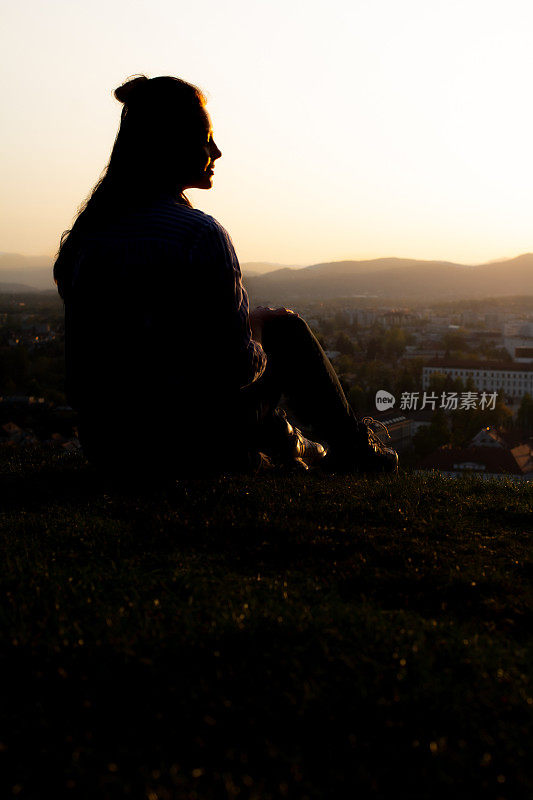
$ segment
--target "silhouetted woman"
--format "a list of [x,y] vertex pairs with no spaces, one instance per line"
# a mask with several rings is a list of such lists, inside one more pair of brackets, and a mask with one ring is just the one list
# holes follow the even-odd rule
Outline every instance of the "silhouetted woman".
[[[66,390],[68,403],[79,412],[79,434],[87,459],[110,472],[184,474],[253,467],[264,461],[263,452],[276,461],[299,463],[301,467],[318,461],[328,469],[396,470],[397,458],[351,410],[330,362],[304,320],[290,310],[258,308],[249,313],[247,295],[242,285],[240,267],[229,235],[215,219],[192,207],[183,191],[189,188],[211,189],[215,163],[220,156],[201,90],[177,78],[139,76],[117,88],[114,96],[123,104],[121,123],[107,168],[70,229],[63,235],[53,274],[65,304]],[[278,407],[283,392],[290,408],[328,446],[328,454],[292,427]]]

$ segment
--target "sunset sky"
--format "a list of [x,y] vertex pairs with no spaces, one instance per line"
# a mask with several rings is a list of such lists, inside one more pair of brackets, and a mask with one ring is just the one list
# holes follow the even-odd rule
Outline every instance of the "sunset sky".
[[207,91],[216,140],[224,155],[217,164],[213,190],[188,192],[194,205],[215,216],[230,232],[241,261],[267,261],[295,264],[386,256],[447,259],[472,264],[533,250],[533,6],[529,0],[326,0],[206,0],[196,3],[179,0],[22,0],[3,5],[1,55],[3,70],[0,251],[50,255],[107,162],[121,113],[111,91],[133,73],[177,75]]

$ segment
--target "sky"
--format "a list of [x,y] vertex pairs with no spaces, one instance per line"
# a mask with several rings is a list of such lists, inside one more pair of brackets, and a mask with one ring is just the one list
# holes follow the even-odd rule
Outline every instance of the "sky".
[[229,231],[241,262],[258,261],[304,265],[325,261],[393,256],[478,263],[533,251],[533,107],[531,93],[533,69],[533,4],[526,0],[204,0],[91,0],[13,0],[2,4],[0,50],[3,92],[1,108],[0,252],[51,255],[108,161],[122,109],[111,92],[131,74],[176,75],[200,86],[206,93],[216,141],[224,155],[217,163],[213,190],[189,190],[192,204],[217,218]]

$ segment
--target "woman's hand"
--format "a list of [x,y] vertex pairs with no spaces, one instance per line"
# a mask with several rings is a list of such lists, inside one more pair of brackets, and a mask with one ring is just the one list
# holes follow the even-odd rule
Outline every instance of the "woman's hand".
[[252,310],[249,315],[252,332],[252,336],[255,341],[262,342],[262,333],[264,322],[270,317],[292,315],[299,316],[297,313],[290,309],[283,307],[276,308],[259,306]]

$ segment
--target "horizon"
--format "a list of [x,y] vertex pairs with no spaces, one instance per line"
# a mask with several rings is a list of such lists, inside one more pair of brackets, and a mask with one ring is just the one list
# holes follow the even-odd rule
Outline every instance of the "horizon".
[[[482,264],[469,265],[439,260],[407,259],[395,256],[366,260],[349,260],[322,262],[306,265],[287,265],[270,262],[246,262],[242,264],[242,272],[252,308],[256,305],[293,305],[310,300],[375,296],[388,303],[401,296],[402,303],[477,300],[499,297],[533,297],[533,253],[523,253],[500,262],[493,259]],[[53,259],[47,256],[30,256],[0,253],[0,292],[7,293],[30,291],[56,291],[52,270]]]
[[[250,267],[256,264],[262,266],[271,266],[274,270],[279,268],[298,269],[305,269],[309,267],[321,265],[348,262],[367,262],[393,260],[402,261],[415,261],[431,263],[449,263],[453,265],[468,267],[477,267],[512,261],[527,256],[533,256],[533,247],[532,250],[518,253],[514,255],[497,258],[493,258],[480,262],[461,262],[439,257],[422,257],[390,255],[384,255],[372,257],[352,257],[329,259],[303,264],[289,264],[285,262],[271,262],[264,259],[256,259],[245,261],[239,260],[240,266]],[[1,250],[0,257],[8,256],[32,259],[50,259],[53,263],[57,254],[18,252],[7,251]],[[21,270],[27,269],[27,265],[7,267],[3,267],[0,263],[0,269]],[[38,269],[40,265],[35,265],[32,269]],[[43,269],[48,268],[47,264],[43,265]]]

